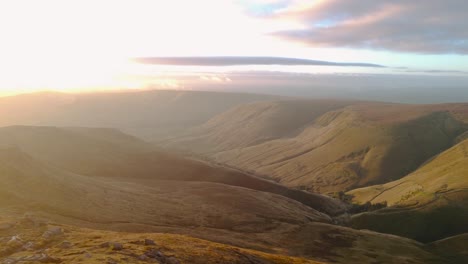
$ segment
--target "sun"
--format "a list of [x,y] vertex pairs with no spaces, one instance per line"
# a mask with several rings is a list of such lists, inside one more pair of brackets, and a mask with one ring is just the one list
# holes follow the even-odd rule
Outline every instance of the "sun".
[[31,58],[13,58],[9,60],[4,59],[0,65],[0,70],[3,74],[0,80],[0,93],[3,95],[45,90],[70,91],[86,91],[112,89],[137,88],[140,84],[135,80],[127,77],[128,73],[131,72],[132,66],[128,59],[111,57],[103,58],[96,57],[60,56],[52,56],[48,56]]

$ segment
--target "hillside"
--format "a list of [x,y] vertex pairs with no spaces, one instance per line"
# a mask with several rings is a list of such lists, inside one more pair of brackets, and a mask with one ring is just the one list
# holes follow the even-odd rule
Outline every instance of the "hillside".
[[[281,243],[274,243],[278,240],[272,236],[267,244],[269,252],[214,242],[185,235],[151,232],[119,232],[59,223],[53,220],[29,214],[24,216],[8,214],[0,216],[0,237],[7,238],[0,240],[0,258],[7,262],[24,261],[44,263],[101,263],[105,262],[120,263],[211,263],[236,263],[243,264],[260,263],[264,264],[275,263],[374,263],[378,261],[385,263],[421,263],[446,263],[447,259],[428,252],[423,248],[428,247],[435,251],[445,250],[446,242],[423,245],[410,240],[369,232],[361,232],[329,225],[318,224],[286,234],[279,232]],[[217,230],[205,230],[205,233],[215,233]],[[457,240],[449,243],[460,246]],[[462,258],[457,253],[451,257]],[[289,254],[303,256],[293,257]]]
[[101,177],[118,178],[124,181],[129,179],[150,180],[197,181],[221,183],[236,186],[277,194],[293,199],[331,215],[341,214],[346,208],[338,201],[321,195],[291,189],[263,179],[258,178],[242,172],[217,166],[194,160],[186,159],[170,153],[162,152],[141,140],[112,129],[39,127],[15,126],[11,127],[0,128],[0,147],[7,148],[16,148],[45,164],[66,171],[82,175]]
[[235,107],[214,117],[207,122],[186,132],[185,135],[168,139],[166,147],[173,148],[179,147],[183,150],[192,149],[198,153],[207,154],[233,149],[251,146],[275,139],[286,137],[292,137],[298,134],[318,117],[327,112],[344,107],[353,103],[352,101],[324,100],[313,102],[309,100],[291,100],[281,101],[273,101],[244,104]]
[[[378,260],[387,263],[444,263],[444,258],[424,250],[424,245],[407,239],[370,232],[363,232],[333,225],[329,217],[300,203],[281,196],[237,187],[205,182],[189,182],[153,180],[143,182],[79,175],[49,167],[16,149],[7,149],[0,152],[1,187],[0,193],[10,201],[1,207],[1,218],[5,218],[0,227],[1,242],[3,246],[2,257],[10,259],[42,257],[45,251],[49,263],[58,258],[70,261],[101,261],[109,258],[139,263],[139,256],[151,248],[137,243],[147,238],[156,241],[157,249],[167,256],[175,258],[182,263],[192,263],[188,258],[193,257],[199,261],[210,259],[236,260],[240,263],[251,263],[255,261],[262,263],[313,263],[317,261],[348,263],[364,263]],[[124,250],[113,251],[100,246],[108,242],[123,244]],[[57,226],[65,231],[56,231]]]
[[464,140],[453,147],[437,156],[409,175],[399,180],[380,185],[353,190],[347,193],[353,196],[353,200],[358,203],[372,202],[377,203],[387,202],[390,208],[354,216],[352,223],[356,228],[364,228],[401,235],[424,241],[430,241],[459,234],[468,232],[466,224],[468,220],[468,165],[468,140]]
[[[137,263],[136,254],[142,254],[146,248],[133,242],[147,237],[159,242],[164,252],[180,261],[197,254],[200,261],[214,254],[213,259],[230,259],[245,263],[253,262],[264,263],[310,263],[316,261],[347,263],[371,262],[377,260],[389,263],[427,263],[444,263],[444,257],[426,251],[423,244],[404,238],[354,230],[334,225],[335,219],[329,215],[345,209],[340,203],[327,197],[289,189],[239,172],[159,152],[150,163],[131,163],[142,159],[146,155],[154,155],[153,149],[140,140],[111,129],[32,127],[19,126],[0,129],[0,197],[0,216],[14,222],[0,225],[0,242],[14,249],[2,252],[4,258],[35,257],[43,248],[52,257],[69,260],[94,261],[110,258],[124,258],[121,253],[127,252],[126,257]],[[56,225],[63,227],[66,231],[56,242],[51,243],[36,235]],[[116,253],[95,246],[116,239],[129,250]],[[156,170],[147,175],[127,174],[124,167],[136,165]],[[16,242],[8,242],[16,235],[20,237],[22,245],[35,245],[31,248],[15,247]],[[70,251],[59,247],[65,240],[75,245]],[[112,166],[123,172],[115,175],[104,168]],[[206,250],[195,253],[195,247],[201,243]],[[39,219],[48,219],[49,227],[43,225]],[[141,158],[125,162],[133,154]],[[79,161],[80,167],[73,163],[73,159]],[[21,215],[26,215],[27,220],[21,220]],[[88,171],[84,175],[78,171]],[[30,222],[33,226],[23,225]]]
[[[117,223],[145,224],[159,226],[200,226],[210,228],[219,228],[234,229],[238,226],[248,230],[249,226],[258,230],[269,228],[267,222],[274,226],[277,218],[279,222],[312,221],[330,221],[329,217],[299,203],[288,199],[282,196],[231,186],[205,182],[153,181],[144,185],[136,182],[127,182],[114,179],[84,176],[52,168],[38,162],[23,152],[13,149],[1,150],[0,156],[2,175],[0,176],[2,181],[1,192],[19,205],[25,204],[52,213],[92,222]],[[237,203],[230,203],[231,198]]]
[[214,116],[239,104],[265,100],[271,100],[278,97],[266,95],[244,94],[212,92],[171,91],[159,90],[149,90],[147,91],[135,91],[79,94],[74,94],[51,92],[27,94],[0,98],[0,126],[23,125],[30,125],[94,127],[103,127],[116,128],[138,136],[153,140],[158,140],[182,131],[193,126],[202,124]]
[[[16,235],[29,242],[31,249],[10,253],[5,251],[14,247],[1,241],[0,260],[2,257],[7,261],[23,260],[23,262],[35,260],[39,262],[86,263],[145,263],[159,261],[172,264],[183,263],[203,264],[214,263],[230,263],[249,264],[253,261],[257,263],[300,264],[320,264],[318,262],[301,258],[297,258],[276,254],[270,254],[259,251],[255,251],[180,235],[155,233],[132,233],[116,232],[82,228],[74,226],[55,224],[49,226],[45,223],[38,227],[27,218],[0,219],[0,223],[15,223],[9,230],[0,230],[0,235],[10,237]],[[48,240],[42,239],[43,234],[53,228],[57,228],[66,232]],[[120,250],[112,250],[113,243],[118,243],[124,247]],[[47,249],[47,253],[37,254],[36,250]],[[26,242],[18,242],[21,244]]]
[[[450,147],[458,137],[467,130],[468,104],[428,105],[404,105],[381,103],[317,101],[311,100],[298,105],[287,101],[280,101],[272,103],[255,103],[238,107],[226,113],[219,115],[193,131],[194,135],[174,138],[164,143],[167,148],[185,149],[205,156],[211,160],[273,179],[284,185],[301,188],[323,193],[331,193],[398,179],[411,172],[431,157]],[[309,118],[295,123],[289,121],[296,111]],[[265,109],[276,109],[271,118],[265,118],[270,111]],[[283,132],[276,134],[270,131],[274,127]],[[248,115],[245,113],[258,113],[251,109],[257,109],[259,114]],[[249,125],[241,126],[239,121]]]

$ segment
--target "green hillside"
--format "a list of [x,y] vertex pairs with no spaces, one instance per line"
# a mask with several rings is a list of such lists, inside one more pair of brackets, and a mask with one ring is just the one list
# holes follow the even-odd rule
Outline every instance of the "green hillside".
[[468,140],[464,140],[453,147],[437,156],[409,175],[399,180],[379,185],[353,190],[349,192],[355,202],[362,203],[368,202],[375,203],[387,202],[390,208],[371,213],[366,213],[354,216],[352,223],[356,228],[366,228],[382,232],[391,233],[413,238],[422,241],[431,241],[450,236],[467,232],[468,210]]
[[[299,109],[298,106],[292,107],[288,101],[273,102],[270,108],[264,110],[266,103],[256,103],[239,107],[216,117],[197,129],[194,136],[188,136],[172,139],[166,146],[185,149],[206,156],[211,160],[273,179],[280,183],[291,187],[302,188],[323,193],[331,193],[398,179],[415,170],[429,158],[452,146],[456,138],[468,129],[463,121],[467,104],[453,105],[405,105],[378,103],[341,102],[341,107],[337,102],[309,100],[303,103],[299,116],[311,117],[301,122],[288,122],[294,117],[280,118]],[[268,120],[270,109],[275,109],[274,115]],[[275,131],[289,131],[279,133],[274,136]],[[248,125],[241,126],[239,120]]]

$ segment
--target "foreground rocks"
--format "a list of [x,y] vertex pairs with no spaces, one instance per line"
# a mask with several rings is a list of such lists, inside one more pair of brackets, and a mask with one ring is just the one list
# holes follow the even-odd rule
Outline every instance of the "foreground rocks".
[[[251,253],[254,251],[243,251],[243,249],[180,235],[155,233],[150,234],[117,232],[62,225],[44,220],[39,220],[33,216],[24,217],[14,221],[2,219],[0,214],[0,224],[6,223],[0,231],[0,264],[53,263],[104,263],[113,264],[136,263],[179,264],[184,263],[207,264],[230,263],[248,264],[257,263],[278,263],[275,261],[259,262],[263,257],[265,253]],[[316,262],[300,261],[301,262],[289,261],[289,257],[274,255],[271,259],[283,258],[280,263],[298,263],[303,264],[310,263],[317,264]]]

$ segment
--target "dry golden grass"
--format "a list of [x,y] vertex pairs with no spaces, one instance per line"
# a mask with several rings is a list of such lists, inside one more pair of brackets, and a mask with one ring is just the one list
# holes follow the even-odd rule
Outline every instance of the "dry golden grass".
[[[436,112],[420,116],[414,119],[397,122],[379,122],[368,119],[352,106],[341,110],[328,112],[318,118],[297,136],[281,138],[249,146],[230,149],[209,155],[210,159],[220,163],[225,164],[261,175],[266,175],[287,186],[304,188],[323,193],[337,192],[371,184],[386,182],[400,178],[414,170],[429,158],[450,147],[454,139],[466,130],[466,125],[455,118],[452,114],[444,112]],[[398,115],[405,116],[403,109]],[[374,111],[378,112],[379,108],[377,104]],[[241,136],[235,140],[242,140]]]
[[431,202],[435,199],[439,199],[448,193],[450,193],[468,190],[468,159],[468,140],[465,140],[437,156],[409,175],[399,180],[387,183],[383,185],[377,185],[350,191],[349,194],[354,196],[353,201],[360,203],[364,203],[368,201],[377,203],[386,201],[390,205],[399,205],[403,206],[408,205],[424,205]]
[[[0,223],[12,223],[13,227],[8,229],[0,230],[0,238],[6,238],[4,242],[0,240],[0,260],[11,260],[31,257],[37,255],[41,252],[64,263],[108,263],[113,260],[117,263],[153,263],[152,258],[141,257],[152,250],[161,252],[166,260],[172,258],[179,262],[164,262],[168,263],[191,263],[195,264],[228,263],[247,263],[310,264],[319,264],[320,262],[305,259],[266,253],[212,242],[183,235],[152,233],[132,233],[95,230],[64,225],[50,224],[39,225],[29,222],[27,218],[9,219],[1,219]],[[46,239],[41,235],[52,226],[61,228],[65,232],[50,239]],[[22,249],[7,242],[12,236],[18,236],[23,244],[31,243],[31,249]],[[123,250],[112,250],[112,243],[118,243],[123,246]],[[145,238],[154,241],[155,245],[144,245]],[[20,263],[40,263],[40,261],[23,261]],[[110,246],[102,246],[110,241]]]
[[366,228],[382,232],[387,232],[427,242],[467,232],[468,210],[468,155],[468,140],[464,140],[448,150],[435,157],[414,172],[399,180],[385,184],[358,189],[349,192],[355,202],[362,203],[368,202],[375,203],[387,202],[392,208],[382,210],[372,213],[361,214],[353,217],[353,226],[360,228]]

